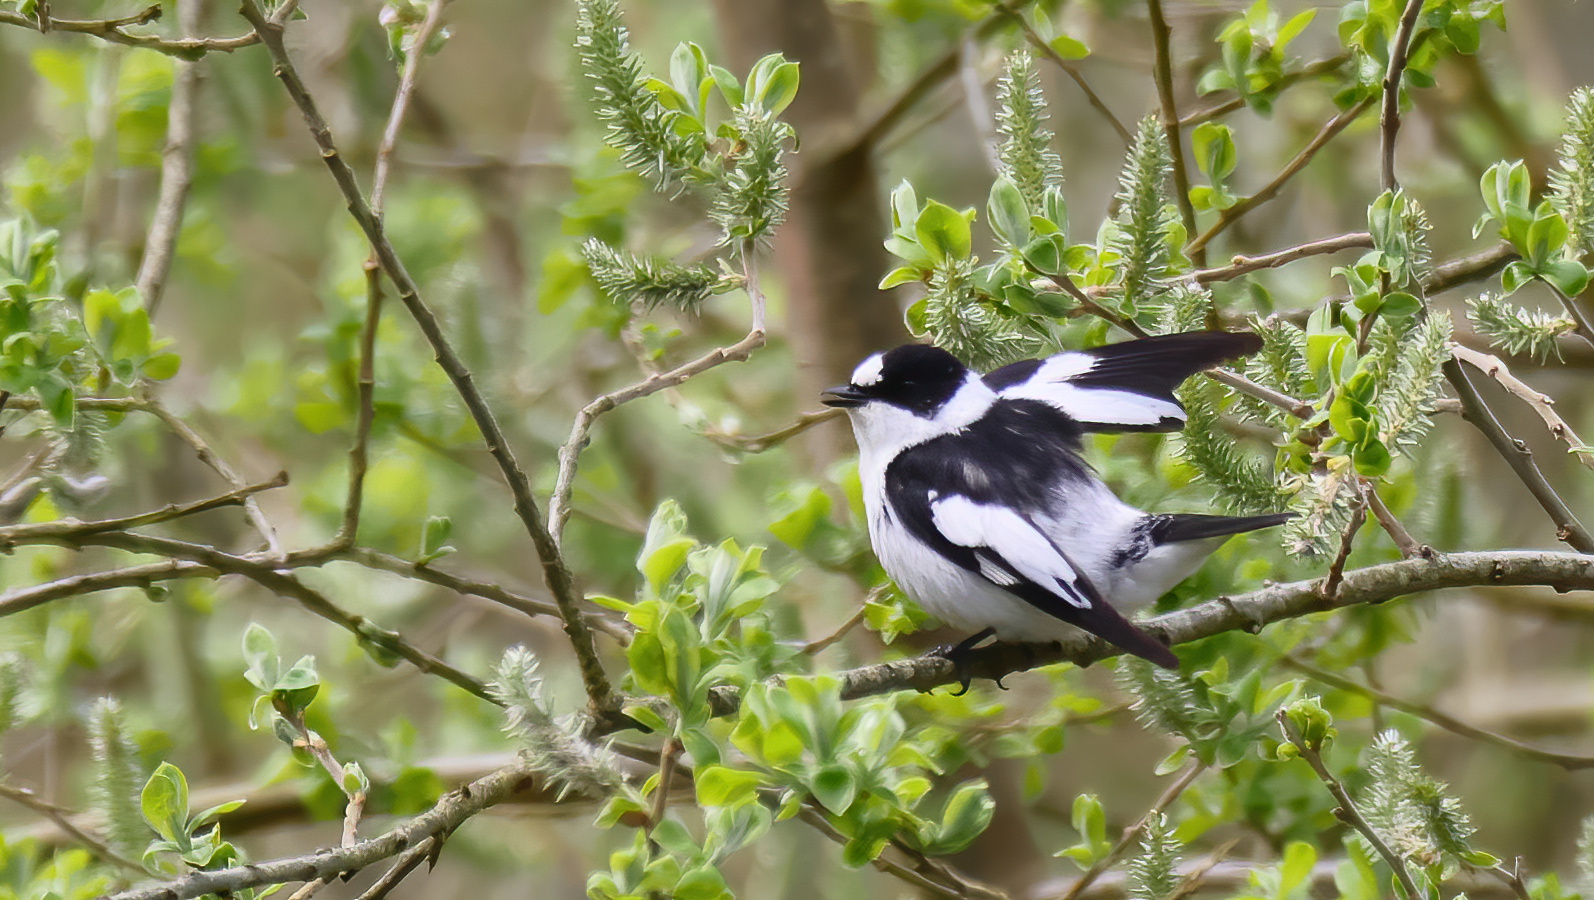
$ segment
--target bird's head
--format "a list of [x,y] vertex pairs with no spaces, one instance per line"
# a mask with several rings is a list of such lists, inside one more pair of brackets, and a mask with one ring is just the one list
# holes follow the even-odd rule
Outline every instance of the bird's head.
[[850,383],[823,391],[822,400],[828,406],[847,409],[862,451],[893,452],[936,436],[966,427],[984,414],[996,397],[977,375],[946,350],[924,345],[906,345],[869,356],[854,370]]

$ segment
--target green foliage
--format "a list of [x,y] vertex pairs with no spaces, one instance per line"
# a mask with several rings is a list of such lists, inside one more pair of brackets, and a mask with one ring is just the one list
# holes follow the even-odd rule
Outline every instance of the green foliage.
[[0,739],[22,721],[23,713],[21,706],[23,694],[27,686],[27,677],[26,660],[18,653],[0,653]]
[[1231,678],[1229,661],[1222,658],[1206,669],[1188,675],[1158,668],[1141,659],[1126,659],[1120,663],[1119,683],[1137,698],[1134,707],[1143,725],[1182,738],[1187,746],[1175,751],[1158,766],[1159,775],[1170,772],[1191,756],[1205,766],[1231,767],[1256,754],[1265,735],[1273,728],[1274,711],[1298,689],[1298,682],[1267,683],[1260,668]]
[[1314,19],[1317,9],[1311,8],[1298,12],[1280,25],[1278,14],[1271,9],[1269,0],[1256,0],[1249,8],[1224,27],[1216,39],[1221,44],[1221,61],[1202,75],[1196,89],[1202,93],[1229,90],[1235,91],[1250,106],[1264,113],[1269,112],[1282,86],[1288,47]]
[[1499,234],[1512,244],[1521,257],[1507,264],[1501,275],[1505,295],[1510,295],[1531,280],[1540,279],[1567,296],[1578,296],[1589,282],[1589,271],[1575,257],[1578,248],[1567,222],[1553,200],[1547,199],[1531,207],[1531,187],[1525,163],[1496,163],[1481,178],[1481,191],[1487,211],[1474,228],[1475,235],[1491,222],[1499,222]]
[[505,709],[505,730],[519,740],[529,761],[548,781],[561,799],[572,793],[589,798],[602,799],[628,789],[614,753],[605,745],[594,744],[582,737],[583,718],[576,715],[556,718],[546,697],[536,657],[522,646],[508,648],[497,667],[490,690]]
[[1426,775],[1416,761],[1414,748],[1396,732],[1392,730],[1381,733],[1366,752],[1367,785],[1356,799],[1365,818],[1387,845],[1417,874],[1426,878],[1436,888],[1464,865],[1492,866],[1498,861],[1472,848],[1470,838],[1476,830],[1457,799],[1448,794],[1446,785]]
[[[150,842],[142,857],[145,866],[158,873],[170,876],[192,869],[222,868],[240,862],[243,858],[232,844],[222,839],[218,818],[244,805],[245,800],[235,800],[216,805],[193,815],[189,815],[189,785],[183,771],[164,761],[145,783],[140,796],[140,808],[145,824],[159,836]],[[251,898],[259,895],[254,889],[240,893]]]
[[1027,50],[1008,55],[1004,76],[999,80],[996,101],[996,123],[1001,139],[998,149],[1001,175],[1017,188],[1024,202],[1034,209],[1041,209],[1047,189],[1060,187],[1062,182],[1061,159],[1051,147],[1055,136],[1046,123],[1049,117],[1034,58]]
[[1495,294],[1487,293],[1468,300],[1468,317],[1475,329],[1488,338],[1491,344],[1513,355],[1530,355],[1542,362],[1562,358],[1557,338],[1575,332],[1577,323],[1568,316],[1550,314],[1520,307]]
[[1431,402],[1439,393],[1443,377],[1442,366],[1450,359],[1449,342],[1452,330],[1448,314],[1434,314],[1425,318],[1402,339],[1398,368],[1378,396],[1376,418],[1381,428],[1380,437],[1385,446],[1398,450],[1416,446],[1431,427]]
[[694,313],[718,289],[722,289],[722,277],[709,266],[682,266],[660,259],[633,255],[610,246],[595,237],[582,245],[582,252],[593,278],[612,299],[619,303],[640,303],[645,310],[651,311],[663,306]]
[[1230,192],[1226,182],[1239,163],[1231,127],[1219,123],[1203,122],[1191,132],[1194,160],[1200,171],[1208,177],[1210,184],[1193,186],[1189,193],[1189,199],[1196,210],[1226,210],[1239,202],[1239,198]]
[[1161,291],[1158,282],[1171,272],[1172,248],[1182,245],[1184,237],[1175,206],[1169,197],[1167,184],[1173,166],[1165,137],[1154,116],[1142,120],[1119,181],[1117,231],[1110,244],[1119,256],[1117,263],[1118,283],[1121,288],[1120,312],[1133,317],[1139,305]]
[[97,770],[93,785],[93,798],[96,809],[104,819],[107,841],[119,852],[134,856],[146,846],[149,832],[140,818],[138,798],[142,773],[136,745],[131,735],[121,704],[113,698],[101,697],[90,710],[86,722],[91,750]]
[[1224,434],[1220,403],[1223,397],[1222,389],[1210,382],[1198,379],[1187,382],[1179,389],[1178,397],[1187,410],[1187,425],[1179,435],[1176,445],[1178,455],[1195,469],[1200,479],[1212,485],[1220,502],[1230,509],[1248,512],[1272,511],[1277,508],[1279,491],[1266,463],[1246,453]]
[[1183,881],[1177,870],[1180,860],[1181,843],[1174,833],[1174,826],[1163,812],[1155,811],[1148,816],[1140,843],[1140,852],[1128,863],[1128,894],[1134,900],[1170,900]]
[[1586,87],[1574,91],[1567,103],[1566,123],[1563,133],[1557,169],[1550,173],[1550,199],[1570,227],[1572,245],[1584,256],[1594,251],[1594,90]]

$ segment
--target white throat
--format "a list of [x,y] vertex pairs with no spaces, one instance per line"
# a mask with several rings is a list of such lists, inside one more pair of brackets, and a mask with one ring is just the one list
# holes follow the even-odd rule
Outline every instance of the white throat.
[[931,417],[923,417],[901,407],[878,401],[848,410],[860,453],[860,468],[862,472],[880,471],[903,450],[937,437],[961,431],[983,417],[997,397],[985,384],[978,374],[970,371],[965,381],[948,401]]

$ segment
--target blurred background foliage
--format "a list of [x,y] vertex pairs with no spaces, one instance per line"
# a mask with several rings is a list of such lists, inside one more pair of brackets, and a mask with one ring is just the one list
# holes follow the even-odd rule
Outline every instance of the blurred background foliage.
[[[1152,24],[1141,1],[660,0],[622,9],[645,74],[722,90],[712,104],[680,94],[734,157],[759,127],[791,172],[751,213],[719,201],[758,193],[730,169],[682,177],[620,140],[593,108],[594,61],[579,59],[575,3],[464,0],[429,42],[385,202],[386,232],[490,401],[539,497],[549,496],[572,416],[594,397],[743,336],[750,238],[763,246],[769,346],[601,418],[581,459],[562,548],[582,590],[640,631],[628,646],[599,633],[600,654],[623,691],[664,698],[642,756],[685,746],[698,777],[661,822],[649,767],[558,736],[587,700],[557,618],[513,609],[548,602],[540,568],[474,423],[412,322],[391,302],[375,334],[374,400],[359,547],[297,574],[321,596],[494,687],[520,732],[484,699],[402,662],[379,634],[336,629],[251,578],[185,575],[12,609],[17,590],[153,560],[141,546],[16,542],[0,560],[0,757],[11,804],[0,804],[0,897],[97,897],[136,878],[82,848],[38,802],[75,812],[119,854],[166,872],[299,854],[338,843],[350,796],[362,797],[366,836],[534,746],[555,785],[484,813],[394,896],[648,895],[869,897],[926,890],[867,864],[880,853],[937,857],[1015,897],[1054,897],[1111,857],[1090,895],[1169,896],[1168,876],[1212,863],[1203,891],[1222,897],[1388,896],[1390,869],[1332,813],[1336,802],[1299,754],[1327,759],[1385,833],[1409,836],[1413,872],[1471,894],[1569,896],[1591,877],[1579,824],[1594,808],[1586,775],[1444,731],[1355,684],[1551,749],[1586,753],[1591,721],[1587,597],[1497,587],[1308,617],[1181,647],[1182,680],[1124,665],[1051,668],[958,696],[903,693],[841,703],[825,674],[924,650],[946,638],[889,587],[866,547],[849,436],[838,421],[772,440],[869,352],[925,334],[983,363],[1125,337],[1107,321],[1153,330],[1269,320],[1271,348],[1253,378],[1344,401],[1332,430],[1416,540],[1441,551],[1557,547],[1555,529],[1474,429],[1441,405],[1418,443],[1365,431],[1382,395],[1292,346],[1281,321],[1385,359],[1381,379],[1445,339],[1411,323],[1356,337],[1360,314],[1406,322],[1394,247],[1446,264],[1511,238],[1527,268],[1482,267],[1431,302],[1464,346],[1501,355],[1586,435],[1591,352],[1545,282],[1578,294],[1576,273],[1554,268],[1590,250],[1572,182],[1560,241],[1529,233],[1550,182],[1573,88],[1594,81],[1587,3],[1429,1],[1411,61],[1397,169],[1416,212],[1390,211],[1374,268],[1336,277],[1369,243],[1177,294],[1165,279],[1368,227],[1380,186],[1377,96],[1399,3],[1167,2],[1173,101],[1188,116],[1185,204],[1162,168]],[[0,1],[0,314],[6,334],[0,513],[7,525],[127,516],[225,493],[194,441],[253,484],[286,470],[292,484],[260,493],[256,521],[230,507],[172,520],[152,532],[240,555],[262,550],[262,518],[286,549],[322,547],[339,534],[357,416],[368,248],[259,45],[199,60],[28,23],[135,15],[138,9],[88,0]],[[1128,502],[1165,511],[1293,503],[1310,514],[1310,486],[1269,474],[1323,470],[1277,409],[1193,384],[1196,435],[1095,437],[1089,459]],[[309,2],[287,30],[290,50],[351,165],[368,179],[405,57],[429,6]],[[1326,573],[1349,513],[1335,492],[1306,533],[1237,538],[1162,602],[1164,609]],[[191,181],[170,276],[152,298],[142,274],[175,88],[188,65],[200,72]],[[1481,389],[1574,510],[1590,510],[1594,480],[1525,406],[1487,382]],[[788,96],[776,63],[763,70],[769,120],[738,120],[718,65],[752,93],[755,63],[773,52],[800,63],[801,89]],[[1331,119],[1366,102],[1271,202],[1226,225],[1225,212],[1257,195]],[[1054,232],[1002,232],[997,173]],[[190,0],[194,33],[233,37],[249,30],[229,6]],[[1350,569],[1401,558],[1385,532],[1368,526],[1349,554]],[[1090,290],[1103,315],[1032,281],[1061,270]],[[1141,839],[1113,855],[1118,836],[1180,781]],[[739,717],[711,718],[709,688],[744,687]],[[177,35],[180,4],[163,3],[164,18],[120,33]],[[1527,885],[1495,878],[1485,851],[1523,864]],[[1307,319],[1328,298],[1350,296],[1351,318]],[[358,897],[377,876],[371,870],[321,895]],[[822,648],[804,644],[836,633],[862,607],[866,624]],[[812,674],[782,691],[758,685],[775,672]],[[428,564],[481,589],[433,584]]]

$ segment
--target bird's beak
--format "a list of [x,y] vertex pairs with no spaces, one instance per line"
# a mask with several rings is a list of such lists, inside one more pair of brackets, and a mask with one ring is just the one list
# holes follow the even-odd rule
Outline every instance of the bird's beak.
[[869,399],[859,389],[849,384],[827,389],[821,392],[821,402],[827,406],[837,408],[854,408],[862,405]]

